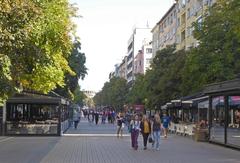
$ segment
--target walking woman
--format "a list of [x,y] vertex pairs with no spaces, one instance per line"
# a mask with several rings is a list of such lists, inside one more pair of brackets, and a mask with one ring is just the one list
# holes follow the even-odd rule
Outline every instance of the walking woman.
[[123,128],[124,126],[123,121],[123,117],[121,113],[120,112],[117,116],[117,138],[119,138],[119,134],[120,134],[122,139],[123,136]]
[[154,149],[155,148],[157,150],[161,149],[159,148],[160,144],[160,140],[161,128],[161,122],[159,114],[155,114],[154,119],[152,124],[152,128],[153,136],[154,141],[152,145]]
[[140,125],[139,116],[137,115],[135,115],[133,121],[132,119],[130,123],[131,129],[131,134],[132,148],[134,148],[136,151],[138,148],[138,138],[140,129]]
[[149,120],[146,115],[143,115],[142,122],[141,120],[140,127],[143,138],[144,150],[148,149],[147,148],[147,143],[149,135],[150,133],[151,135],[151,125]]

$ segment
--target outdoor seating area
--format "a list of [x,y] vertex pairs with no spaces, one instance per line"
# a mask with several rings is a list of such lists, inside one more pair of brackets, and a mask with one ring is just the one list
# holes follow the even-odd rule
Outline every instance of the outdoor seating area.
[[228,81],[209,85],[205,88],[203,92],[199,93],[194,96],[183,97],[183,98],[176,100],[172,100],[162,107],[168,114],[172,120],[169,129],[170,132],[185,136],[189,136],[198,141],[208,141],[223,144],[228,146],[232,146],[238,148],[240,147],[240,79],[236,79]]
[[62,98],[57,96],[43,95],[34,93],[24,92],[24,93],[16,95],[8,100],[6,106],[6,115],[5,130],[6,135],[59,135],[66,130],[69,125],[67,124],[69,115],[68,109],[68,102]]

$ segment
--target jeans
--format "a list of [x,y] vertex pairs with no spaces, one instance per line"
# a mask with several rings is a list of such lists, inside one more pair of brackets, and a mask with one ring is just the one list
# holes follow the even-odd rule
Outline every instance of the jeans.
[[131,134],[132,146],[136,151],[138,148],[138,142],[139,130],[132,130]]
[[149,133],[142,133],[144,145],[144,147],[147,147],[147,143],[149,135]]
[[153,131],[153,140],[154,138],[153,148],[156,144],[156,149],[159,149],[160,139],[160,131]]

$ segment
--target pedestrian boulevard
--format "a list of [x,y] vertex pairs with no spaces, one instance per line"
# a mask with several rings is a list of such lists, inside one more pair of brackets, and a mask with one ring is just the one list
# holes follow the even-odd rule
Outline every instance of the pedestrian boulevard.
[[[104,124],[102,124],[100,120],[97,126],[95,122],[88,122],[87,118],[82,118],[79,124],[78,125],[77,129],[74,129],[73,124],[64,134],[64,136],[97,136],[95,135],[104,136],[115,136],[116,134],[117,127],[116,124],[112,124],[107,122]],[[124,136],[129,136],[129,134],[127,131],[127,127],[124,127]]]
[[125,131],[123,138],[117,138],[115,134],[116,130],[116,126],[112,124],[101,124],[97,125],[93,124],[89,124],[86,120],[82,120],[79,124],[77,130],[71,128],[65,133],[71,135],[64,135],[61,137],[7,137],[0,139],[0,163],[240,163],[240,152],[235,150],[212,144],[206,143],[196,142],[188,138],[175,135],[171,135],[166,139],[161,139],[160,151],[153,150],[149,144],[147,150],[143,150],[142,137],[139,137],[139,149],[136,151],[131,148],[131,142],[129,134]]

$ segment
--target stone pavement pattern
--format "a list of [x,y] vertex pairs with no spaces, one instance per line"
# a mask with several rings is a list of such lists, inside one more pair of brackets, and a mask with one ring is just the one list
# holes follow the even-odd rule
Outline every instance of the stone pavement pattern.
[[[142,137],[139,137],[139,150],[136,151],[130,148],[130,137],[128,136],[119,139],[114,136],[101,136],[98,131],[96,136],[93,135],[88,137],[79,135],[78,136],[48,137],[18,137],[1,139],[0,144],[0,163],[240,163],[240,152],[238,151],[215,145],[207,143],[198,143],[188,138],[174,135],[170,135],[168,139],[163,139],[160,147],[160,151],[155,151],[150,148],[146,150],[142,150]],[[91,130],[99,131],[95,128],[100,128],[105,126],[92,126]],[[81,127],[81,123],[79,124],[79,131]],[[115,129],[114,126],[111,130]]]

